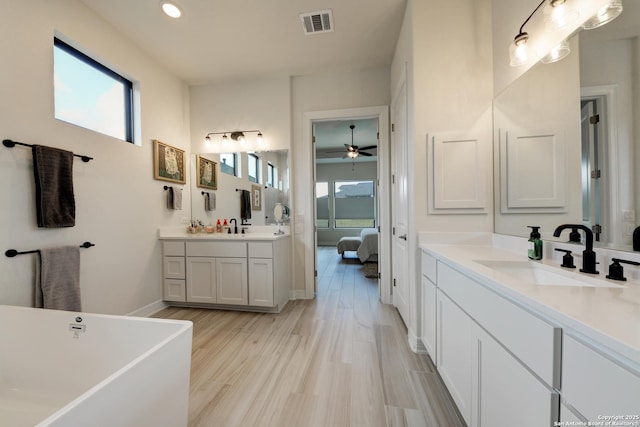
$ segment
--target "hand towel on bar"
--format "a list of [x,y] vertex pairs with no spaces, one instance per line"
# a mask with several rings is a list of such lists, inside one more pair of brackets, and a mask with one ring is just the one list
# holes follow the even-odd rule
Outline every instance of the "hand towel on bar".
[[168,185],[167,196],[167,208],[174,210],[182,210],[182,190]]
[[55,148],[33,145],[32,150],[36,195],[36,206],[37,226],[45,228],[70,227],[75,226],[75,206],[72,169],[74,156],[72,152]]
[[39,252],[40,263],[36,281],[35,298],[35,306],[39,308],[75,311],[81,311],[81,304],[79,280],[80,272],[80,251],[78,246],[65,246],[56,248],[42,249]]
[[206,192],[203,193],[204,201],[204,210],[207,211],[212,211],[211,204],[210,193]]
[[240,209],[240,213],[241,219],[251,219],[251,193],[246,190],[241,190]]

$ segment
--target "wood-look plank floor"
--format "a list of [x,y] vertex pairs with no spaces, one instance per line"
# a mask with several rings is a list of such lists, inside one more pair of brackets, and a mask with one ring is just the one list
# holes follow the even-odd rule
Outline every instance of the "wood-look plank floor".
[[189,427],[249,426],[310,427],[355,426],[362,427],[428,426],[433,427],[465,426],[428,357],[415,354],[409,349],[406,329],[395,308],[380,302],[376,280],[364,278],[362,266],[356,258],[342,259],[334,247],[320,247],[318,254],[318,290],[316,299],[290,301],[280,314],[262,314],[202,309],[168,308],[158,313],[154,317],[192,320],[194,325],[189,416]]

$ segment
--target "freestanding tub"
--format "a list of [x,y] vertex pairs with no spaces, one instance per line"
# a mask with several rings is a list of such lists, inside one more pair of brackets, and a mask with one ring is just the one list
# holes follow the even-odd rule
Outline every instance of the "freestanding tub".
[[15,427],[98,427],[183,427],[187,425],[192,332],[192,322],[91,314],[0,305],[0,425]]

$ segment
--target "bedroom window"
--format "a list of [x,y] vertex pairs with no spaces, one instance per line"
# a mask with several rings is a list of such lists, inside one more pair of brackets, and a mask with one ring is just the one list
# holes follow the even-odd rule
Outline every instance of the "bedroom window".
[[329,206],[329,186],[328,182],[316,182],[316,207],[317,211],[316,216],[316,226],[319,228],[329,228],[329,223],[330,219],[329,215],[330,211]]
[[133,83],[116,72],[57,38],[54,38],[54,115],[56,119],[123,140],[133,143]]
[[334,184],[334,206],[335,228],[366,228],[375,227],[376,219],[376,204],[374,188],[374,181],[336,181]]

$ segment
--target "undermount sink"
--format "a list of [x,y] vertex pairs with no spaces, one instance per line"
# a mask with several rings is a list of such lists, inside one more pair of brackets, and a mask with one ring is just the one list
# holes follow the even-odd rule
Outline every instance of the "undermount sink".
[[486,260],[475,260],[475,262],[519,281],[523,283],[548,286],[569,286],[592,287],[611,287],[616,288],[624,286],[600,280],[595,280],[591,278],[575,278],[565,275],[563,271],[556,272],[554,267],[527,261],[508,261]]

